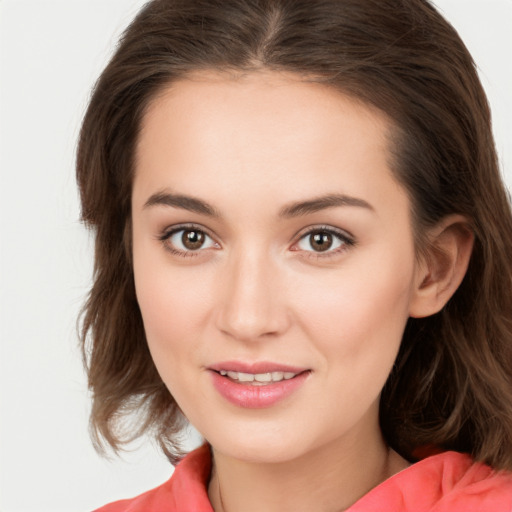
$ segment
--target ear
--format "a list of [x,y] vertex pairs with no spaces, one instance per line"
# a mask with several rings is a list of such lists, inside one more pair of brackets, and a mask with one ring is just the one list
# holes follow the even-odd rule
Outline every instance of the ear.
[[427,253],[418,265],[416,273],[413,294],[410,305],[410,317],[420,318],[432,315],[440,311],[456,291],[463,279],[467,270],[474,242],[474,236],[467,219],[459,215],[449,215],[427,233]]

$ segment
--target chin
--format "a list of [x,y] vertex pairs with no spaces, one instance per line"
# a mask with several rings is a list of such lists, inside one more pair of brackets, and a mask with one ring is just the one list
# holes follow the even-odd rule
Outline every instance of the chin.
[[226,456],[242,461],[250,463],[284,463],[299,458],[308,451],[306,439],[298,432],[296,436],[289,432],[279,432],[274,429],[268,428],[263,431],[257,432],[249,429],[244,432],[225,432],[220,435],[213,434],[206,438],[214,450]]

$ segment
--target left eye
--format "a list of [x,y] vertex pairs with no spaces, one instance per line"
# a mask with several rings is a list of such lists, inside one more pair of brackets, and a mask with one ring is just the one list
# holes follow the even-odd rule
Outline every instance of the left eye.
[[180,229],[173,232],[166,237],[168,243],[172,248],[182,252],[195,251],[202,249],[206,249],[215,246],[215,242],[205,232],[198,229],[190,228],[185,229]]
[[317,252],[318,253],[332,251],[350,242],[341,235],[340,235],[327,230],[316,230],[308,233],[300,239],[297,245],[300,250]]

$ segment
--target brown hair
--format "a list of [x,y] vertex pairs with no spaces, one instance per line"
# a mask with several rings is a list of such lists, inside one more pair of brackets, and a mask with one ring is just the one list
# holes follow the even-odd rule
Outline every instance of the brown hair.
[[[283,70],[310,77],[379,108],[391,119],[395,129],[392,144],[394,174],[410,194],[418,239],[425,230],[451,212],[466,216],[476,239],[466,278],[442,312],[426,319],[409,319],[398,357],[381,397],[381,426],[389,444],[411,461],[417,448],[426,445],[467,452],[499,469],[512,467],[512,214],[500,176],[491,130],[489,109],[471,57],[455,31],[426,0],[180,0],[154,0],[146,5],[125,32],[112,59],[97,82],[82,127],[77,156],[77,172],[84,220],[96,233],[94,282],[83,313],[82,342],[93,399],[91,426],[98,446],[102,437],[116,450],[124,442],[151,430],[171,460],[179,453],[178,433],[184,422],[180,410],[156,371],[149,352],[135,294],[130,252],[130,201],[135,149],[139,127],[147,105],[167,84],[195,70]],[[135,411],[136,423],[122,421]]]

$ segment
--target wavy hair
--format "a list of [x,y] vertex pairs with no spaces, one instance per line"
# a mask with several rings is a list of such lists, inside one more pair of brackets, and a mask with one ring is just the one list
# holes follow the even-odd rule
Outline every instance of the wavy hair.
[[462,451],[497,468],[512,468],[512,216],[508,197],[500,176],[491,128],[489,107],[472,58],[454,29],[427,0],[180,0],[154,0],[148,3],[125,31],[115,53],[96,84],[82,125],[77,154],[77,174],[84,222],[95,232],[95,264],[92,288],[81,318],[81,339],[92,397],[91,430],[98,448],[105,440],[113,449],[149,430],[173,462],[179,457],[179,434],[185,419],[160,378],[150,356],[135,292],[131,260],[130,198],[134,168],[134,151],[142,118],[150,101],[171,82],[199,70],[256,71],[261,69],[292,72],[325,84],[375,107],[387,115],[395,129],[391,143],[393,173],[410,195],[418,245],[426,228],[452,213],[465,215],[476,238],[468,272],[458,290],[438,315],[408,321],[397,360],[380,399],[381,426],[387,442],[404,457],[413,461],[423,445]]

